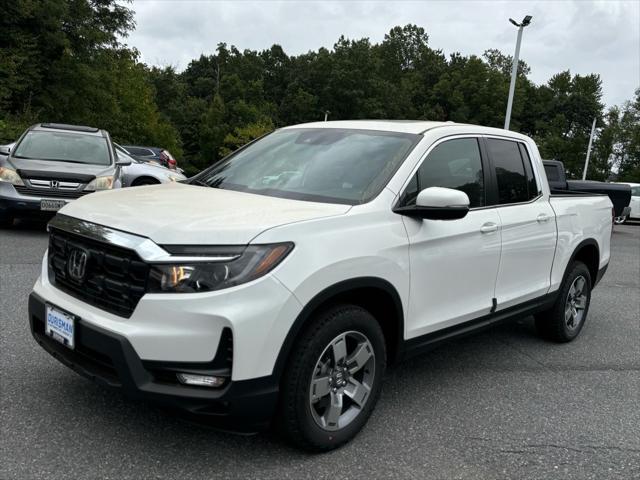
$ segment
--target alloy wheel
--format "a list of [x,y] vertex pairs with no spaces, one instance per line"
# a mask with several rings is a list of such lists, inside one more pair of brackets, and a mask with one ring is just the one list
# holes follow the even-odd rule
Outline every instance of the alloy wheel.
[[309,390],[309,405],[315,423],[321,428],[328,431],[340,430],[349,424],[361,413],[369,398],[375,376],[375,354],[371,343],[365,335],[356,331],[348,331],[337,336],[327,345],[318,359],[314,368]]
[[579,327],[584,317],[584,313],[587,306],[587,296],[586,287],[587,283],[584,276],[580,275],[575,278],[569,290],[565,304],[565,323],[570,330],[574,330]]

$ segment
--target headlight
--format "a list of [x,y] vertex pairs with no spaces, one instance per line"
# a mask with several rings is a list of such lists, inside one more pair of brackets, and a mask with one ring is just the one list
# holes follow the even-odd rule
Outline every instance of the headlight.
[[100,176],[102,177],[97,177],[89,182],[85,188],[85,190],[105,190],[113,188],[114,178],[113,176]]
[[0,181],[8,182],[14,185],[23,186],[24,183],[16,171],[5,167],[0,167]]
[[[293,249],[293,243],[280,243],[267,245],[252,245],[238,251],[237,257],[230,261],[214,262],[196,262],[192,261],[178,264],[164,264],[152,265],[149,276],[148,293],[189,293],[213,291],[227,288],[254,280],[266,274],[278,265]],[[214,251],[207,252],[207,256],[229,256],[228,246],[222,253]],[[202,250],[195,246],[199,253]],[[184,254],[188,253],[187,246]]]

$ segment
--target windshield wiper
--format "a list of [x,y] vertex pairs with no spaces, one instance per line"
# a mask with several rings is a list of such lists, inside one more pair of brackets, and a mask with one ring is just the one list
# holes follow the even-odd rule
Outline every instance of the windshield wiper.
[[14,154],[13,158],[24,159],[32,160],[51,161],[61,162],[68,163],[87,163],[85,162],[72,160],[68,160],[51,158],[38,158],[15,155]]
[[75,163],[88,164],[92,164],[85,162],[72,160],[54,159],[41,159],[44,161],[53,161],[67,163]]

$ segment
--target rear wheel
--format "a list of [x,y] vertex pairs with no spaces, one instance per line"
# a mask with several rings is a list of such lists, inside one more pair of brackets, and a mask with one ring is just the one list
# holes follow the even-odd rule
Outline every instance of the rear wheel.
[[373,410],[381,390],[381,383],[386,364],[385,343],[383,333],[377,321],[368,311],[353,305],[338,305],[318,315],[311,327],[305,331],[292,352],[283,381],[280,420],[282,429],[287,437],[296,445],[311,451],[326,451],[339,447],[354,437],[365,424]]
[[542,336],[548,339],[559,342],[568,342],[577,337],[584,325],[588,312],[591,295],[591,276],[589,270],[584,263],[576,261],[571,266],[562,284],[554,306],[550,310],[535,315],[536,328]]

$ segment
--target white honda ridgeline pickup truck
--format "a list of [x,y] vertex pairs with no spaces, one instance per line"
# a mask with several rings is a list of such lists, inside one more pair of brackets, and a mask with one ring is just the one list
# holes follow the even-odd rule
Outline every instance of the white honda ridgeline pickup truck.
[[551,195],[538,149],[530,138],[510,131],[450,123],[414,121],[340,121],[285,127],[254,141],[186,182],[95,193],[67,204],[49,224],[50,244],[29,301],[30,328],[37,342],[65,365],[101,384],[122,389],[127,394],[201,416],[226,429],[251,433],[274,423],[298,446],[317,451],[333,449],[355,436],[368,419],[380,395],[386,365],[425,350],[441,341],[508,319],[534,315],[537,328],[546,338],[563,343],[575,339],[586,321],[592,291],[609,265],[612,207],[608,196],[583,194]]

